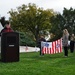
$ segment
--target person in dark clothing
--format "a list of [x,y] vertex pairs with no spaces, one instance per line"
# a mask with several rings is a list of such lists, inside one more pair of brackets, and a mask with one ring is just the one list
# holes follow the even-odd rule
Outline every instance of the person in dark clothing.
[[74,48],[75,38],[74,34],[72,34],[70,40],[70,52],[73,53],[74,52]]
[[5,25],[3,29],[1,30],[1,34],[5,32],[13,32],[13,30],[10,25],[9,21],[5,21]]
[[45,55],[43,54],[42,53],[41,42],[44,41],[42,42],[46,42],[46,41],[43,35],[41,35],[38,41],[38,46],[40,49],[40,55]]

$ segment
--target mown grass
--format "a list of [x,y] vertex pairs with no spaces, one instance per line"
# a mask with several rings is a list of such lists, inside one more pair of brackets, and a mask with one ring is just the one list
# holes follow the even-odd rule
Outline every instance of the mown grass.
[[0,62],[0,75],[75,75],[75,51],[74,53],[70,53],[69,51],[69,56],[66,58],[65,58],[63,53],[55,54],[45,54],[44,56],[40,56],[39,53],[40,52],[34,52],[30,53],[21,53],[20,56],[20,61],[19,62],[15,62],[7,63]]

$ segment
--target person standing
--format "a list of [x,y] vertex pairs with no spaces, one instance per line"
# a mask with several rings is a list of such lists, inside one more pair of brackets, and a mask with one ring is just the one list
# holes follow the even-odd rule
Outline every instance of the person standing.
[[63,43],[64,52],[64,56],[67,57],[68,55],[68,46],[69,34],[67,29],[64,29],[63,31],[63,35],[62,40],[63,38],[63,42],[62,45]]
[[44,42],[46,42],[46,38],[45,40],[44,35],[41,35],[38,41],[38,46],[40,49],[40,55],[45,55],[43,54],[42,53],[41,44],[42,40]]
[[13,29],[12,29],[10,24],[9,21],[5,21],[5,25],[3,29],[1,30],[1,34],[5,32],[13,32]]
[[74,42],[75,38],[74,34],[72,34],[70,38],[70,52],[73,53],[74,51],[74,44],[75,40]]

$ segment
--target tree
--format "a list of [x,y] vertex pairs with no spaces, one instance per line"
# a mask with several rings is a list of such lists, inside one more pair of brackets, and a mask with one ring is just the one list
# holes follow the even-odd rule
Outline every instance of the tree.
[[56,16],[52,16],[51,19],[50,17],[52,26],[50,32],[55,36],[51,39],[54,40],[62,37],[63,28],[64,30],[65,28],[68,29],[68,30],[70,34],[75,33],[75,9],[72,8],[68,9],[64,8],[62,16],[59,12]]
[[55,16],[51,17],[51,22],[52,26],[50,30],[50,32],[54,35],[52,39],[51,37],[51,40],[55,40],[61,38],[62,36],[62,31],[64,28],[64,26],[65,22],[63,17],[60,13]]
[[72,7],[69,9],[64,8],[63,12],[63,16],[65,20],[64,28],[67,28],[70,34],[75,33],[75,9],[73,9]]
[[[49,9],[45,10],[42,9],[44,8],[39,8],[34,4],[29,3],[28,6],[23,4],[23,5],[19,7],[15,10],[11,9],[11,11],[9,11],[10,16],[10,20],[13,28],[15,30],[28,32],[32,33],[35,37],[37,39],[38,36],[40,31],[43,31],[47,29],[47,30],[50,29],[51,25],[50,20],[50,16],[51,18],[54,14],[53,10]],[[37,38],[36,36],[36,31],[37,32]]]

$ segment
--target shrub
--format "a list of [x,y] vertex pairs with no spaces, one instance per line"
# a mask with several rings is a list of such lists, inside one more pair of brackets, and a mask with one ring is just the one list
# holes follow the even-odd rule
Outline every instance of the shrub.
[[30,46],[35,46],[36,45],[36,41],[35,43],[33,35],[31,35],[28,33],[20,32],[20,45],[23,46],[27,46],[25,45]]

